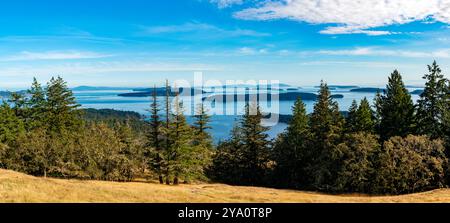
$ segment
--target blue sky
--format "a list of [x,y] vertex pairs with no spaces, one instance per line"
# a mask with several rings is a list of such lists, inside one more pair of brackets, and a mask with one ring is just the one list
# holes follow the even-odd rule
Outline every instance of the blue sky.
[[422,84],[421,76],[426,72],[426,65],[436,59],[445,72],[450,70],[450,2],[435,0],[408,1],[404,0],[371,1],[329,0],[155,0],[100,1],[74,0],[59,1],[55,0],[26,1],[3,1],[0,11],[0,88],[5,89],[23,88],[29,86],[33,76],[45,83],[52,75],[62,75],[71,86],[84,85],[107,86],[150,86],[164,82],[164,78],[192,80],[194,71],[203,71],[205,79],[232,80],[273,80],[296,85],[316,85],[322,79],[334,84],[384,85],[391,70],[398,68],[408,84]]

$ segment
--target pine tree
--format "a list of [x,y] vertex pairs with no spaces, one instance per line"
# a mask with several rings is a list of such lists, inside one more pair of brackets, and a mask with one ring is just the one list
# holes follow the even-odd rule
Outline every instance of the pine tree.
[[216,181],[231,184],[241,184],[242,174],[242,167],[241,165],[243,162],[242,148],[243,146],[242,142],[243,136],[241,129],[239,125],[235,124],[230,133],[230,138],[225,141],[219,142],[212,160],[212,165],[208,172],[208,176],[212,179]]
[[274,185],[298,188],[302,188],[307,184],[309,176],[305,168],[310,161],[309,158],[309,149],[310,133],[308,124],[309,120],[306,110],[305,105],[299,96],[292,109],[293,115],[285,132],[284,132],[278,137],[274,147],[274,153],[273,158],[276,164],[274,172],[275,179],[280,179],[280,181],[274,182],[276,184]]
[[12,108],[16,116],[25,121],[27,116],[27,101],[24,95],[20,93],[16,92],[12,92],[8,101],[12,104]]
[[47,85],[45,92],[46,92],[45,115],[45,122],[48,130],[54,133],[62,133],[65,131],[78,131],[81,125],[80,110],[78,110],[79,105],[76,101],[71,90],[67,86],[66,82],[60,77],[52,78]]
[[364,97],[361,101],[357,111],[356,112],[355,132],[360,132],[373,133],[374,131],[374,124],[375,126],[374,119],[374,115],[369,103],[366,97]]
[[394,136],[401,136],[403,137],[411,133],[412,133],[414,121],[414,106],[412,101],[411,96],[405,87],[400,74],[396,69],[389,78],[389,81],[385,93],[381,95],[380,102],[380,107],[379,111],[380,122],[379,131],[382,141]]
[[446,92],[446,80],[435,60],[432,65],[428,65],[429,73],[424,75],[423,79],[427,80],[423,93],[420,95],[420,99],[418,100],[417,113],[417,119],[418,123],[417,128],[417,133],[421,135],[427,135],[433,139],[440,138],[444,138],[444,130],[445,126],[443,126],[444,120],[443,121],[445,110],[445,104],[450,102],[445,100]]
[[171,122],[170,132],[170,136],[172,144],[168,152],[170,155],[170,161],[168,162],[169,168],[173,173],[174,178],[173,183],[175,185],[179,184],[179,178],[186,175],[193,164],[191,162],[194,154],[193,147],[190,143],[193,137],[191,127],[187,124],[186,119],[183,113],[183,105],[181,101],[180,103],[178,94],[175,98],[173,118]]
[[347,117],[346,116],[345,128],[347,132],[357,132],[356,126],[357,124],[357,117],[358,105],[356,100],[353,100],[351,105],[349,109]]
[[45,111],[46,99],[45,92],[41,85],[37,80],[36,78],[33,78],[33,82],[31,87],[27,92],[30,96],[29,100],[28,101],[28,106],[30,110],[29,118],[27,127],[28,129],[32,129],[41,127],[44,123],[44,115]]
[[263,181],[269,156],[269,148],[270,142],[266,133],[268,128],[263,126],[261,123],[263,117],[258,104],[246,104],[245,112],[240,123],[242,130],[242,159],[242,173],[243,177],[241,180],[243,184],[254,185],[264,183]]
[[7,144],[5,145],[13,146],[16,142],[17,139],[25,133],[25,130],[23,120],[18,117],[14,111],[15,110],[11,108],[8,103],[4,102],[3,103],[0,107],[0,143]]
[[172,141],[171,143],[170,139],[171,140],[169,135],[171,130],[170,128],[171,124],[171,109],[170,94],[171,96],[170,88],[168,80],[166,80],[166,84],[165,88],[166,92],[165,99],[165,117],[166,119],[164,132],[165,142],[165,149],[166,153],[165,154],[165,158],[164,158],[167,164],[165,166],[165,182],[168,186],[170,183],[170,171],[169,164],[171,161],[171,154],[169,153]]
[[162,123],[160,119],[159,112],[160,110],[157,101],[156,87],[154,87],[150,112],[151,112],[150,127],[150,131],[148,135],[147,134],[148,140],[148,147],[150,147],[153,152],[150,161],[150,165],[155,171],[158,175],[159,182],[162,184],[164,183],[163,177],[164,161],[165,156],[161,139],[162,133]]
[[340,113],[337,103],[332,98],[328,87],[326,83],[322,82],[320,88],[317,100],[314,106],[314,110],[310,119],[310,125],[312,136],[312,145],[315,145],[311,148],[312,163],[308,170],[313,174],[313,179],[312,186],[317,189],[326,190],[330,190],[336,176],[338,162],[335,158],[336,146],[340,143],[345,120]]
[[207,131],[207,130],[212,128],[208,125],[210,120],[210,116],[208,115],[203,102],[198,105],[195,117],[195,121],[193,126],[195,130],[195,135],[196,141],[195,139],[195,144],[205,146],[209,148],[212,148],[211,136]]

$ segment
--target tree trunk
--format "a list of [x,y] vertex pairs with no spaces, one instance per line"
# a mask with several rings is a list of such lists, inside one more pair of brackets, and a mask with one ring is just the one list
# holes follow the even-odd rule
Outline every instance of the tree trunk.
[[170,180],[168,176],[166,178],[166,184],[169,185],[170,185]]
[[178,185],[179,183],[178,177],[176,175],[174,178],[174,182],[173,183],[174,185]]
[[163,177],[162,175],[159,175],[159,182],[160,184],[164,184]]

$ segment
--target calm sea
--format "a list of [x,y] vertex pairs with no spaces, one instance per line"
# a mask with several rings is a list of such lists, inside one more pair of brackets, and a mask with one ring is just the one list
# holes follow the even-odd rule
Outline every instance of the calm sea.
[[[78,102],[85,108],[90,108],[101,109],[106,108],[127,111],[134,111],[149,116],[148,110],[151,102],[151,97],[122,97],[117,94],[131,92],[131,90],[108,90],[106,91],[73,91]],[[239,116],[244,110],[244,101],[230,104],[223,104],[219,103],[206,105],[212,116],[210,125],[212,128],[210,131],[216,142],[228,138],[230,131],[235,123],[239,120]],[[340,110],[344,111],[348,109],[354,99],[358,101],[365,97],[372,103],[376,93],[365,93],[351,92],[350,89],[341,88],[331,89],[332,94],[341,94],[345,97],[336,100],[339,104]],[[264,112],[270,112],[282,114],[291,114],[291,109],[295,101],[279,101],[281,102],[268,104],[262,103],[261,106]],[[194,106],[200,99],[195,102],[189,97],[180,97],[185,107],[186,116],[193,115]],[[286,124],[282,123],[274,124],[272,123],[268,132],[269,136],[273,138],[285,129]],[[318,88],[310,87],[304,87],[298,92],[304,92],[317,93]],[[304,101],[308,112],[312,112],[315,101]],[[418,95],[412,95],[414,101],[418,100]],[[163,104],[163,98],[158,96],[158,100]],[[409,88],[410,92],[418,88]],[[188,117],[188,122],[192,122],[192,119]]]

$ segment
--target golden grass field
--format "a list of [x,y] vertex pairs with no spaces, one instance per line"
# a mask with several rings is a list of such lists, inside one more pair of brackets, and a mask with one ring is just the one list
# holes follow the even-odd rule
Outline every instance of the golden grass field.
[[220,184],[202,184],[171,186],[161,185],[154,183],[132,182],[125,183],[115,182],[70,180],[35,177],[12,171],[0,170],[0,202],[134,202],[173,202],[178,203],[201,202],[300,202],[317,202],[321,203],[350,202],[450,202],[450,189],[442,189],[421,193],[397,196],[371,196],[354,194],[350,195],[330,195],[313,192],[296,191],[254,187],[232,186]]

